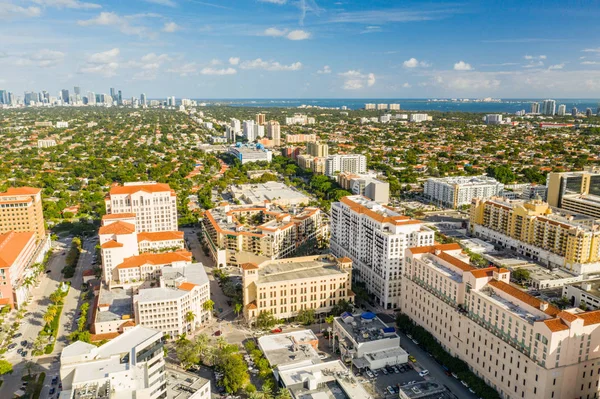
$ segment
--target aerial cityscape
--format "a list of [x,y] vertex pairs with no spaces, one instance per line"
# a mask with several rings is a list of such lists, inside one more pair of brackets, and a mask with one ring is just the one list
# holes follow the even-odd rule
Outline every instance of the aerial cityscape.
[[103,399],[434,399],[598,398],[600,391],[600,61],[598,9],[590,4],[533,6],[512,1],[472,3],[287,0],[146,0],[133,2],[65,0],[0,0],[0,65],[0,385],[0,398]]

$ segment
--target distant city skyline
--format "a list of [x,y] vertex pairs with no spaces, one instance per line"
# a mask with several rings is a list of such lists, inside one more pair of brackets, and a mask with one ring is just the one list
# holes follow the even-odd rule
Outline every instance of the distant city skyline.
[[148,0],[135,2],[63,0],[6,0],[0,8],[0,34],[5,38],[0,56],[0,87],[15,93],[44,90],[54,94],[64,88],[81,87],[82,92],[106,86],[106,81],[130,95],[146,93],[148,98],[184,97],[191,98],[336,98],[526,97],[587,98],[600,91],[600,59],[598,11],[591,3],[568,7],[558,3],[548,3],[541,8],[534,4],[511,0],[500,3],[471,1],[463,4],[409,0],[398,4],[379,2],[304,0],[222,0],[218,2],[183,0]]

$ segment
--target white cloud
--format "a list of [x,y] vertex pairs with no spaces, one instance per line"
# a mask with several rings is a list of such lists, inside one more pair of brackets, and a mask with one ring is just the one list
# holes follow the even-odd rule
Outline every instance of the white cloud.
[[193,62],[191,63],[187,63],[167,70],[167,72],[179,74],[181,77],[185,77],[191,75],[193,75],[197,73],[198,68],[197,63]]
[[372,73],[364,74],[358,70],[350,70],[338,74],[345,79],[342,88],[346,90],[356,90],[364,88],[366,84],[366,86],[370,87],[374,85],[376,81],[376,76]]
[[318,70],[317,73],[320,74],[330,74],[332,72],[330,67],[327,65],[325,65],[322,70]]
[[111,77],[116,75],[116,72],[119,66],[119,64],[115,62],[110,62],[112,63],[93,65],[94,64],[89,64],[79,69],[80,74],[81,73],[96,74],[100,75],[104,77]]
[[163,32],[172,33],[177,31],[180,30],[180,26],[178,25],[174,22],[167,22],[169,23],[165,23],[162,30]]
[[146,29],[141,26],[131,26],[127,18],[119,16],[119,15],[113,12],[101,12],[97,17],[87,20],[79,20],[77,23],[81,26],[114,26],[118,27],[121,32],[128,35],[141,35],[145,33]]
[[259,58],[255,59],[256,60],[245,61],[240,64],[240,68],[245,69],[262,69],[270,71],[294,71],[301,70],[302,66],[301,62],[297,62],[287,65],[280,64],[279,62],[273,61],[265,61]]
[[146,2],[154,4],[172,7],[176,7],[177,5],[174,1],[170,0],[145,0]]
[[151,81],[156,79],[158,76],[157,70],[155,69],[143,69],[143,70],[136,72],[131,79],[136,80]]
[[32,6],[28,7],[24,7],[13,4],[7,3],[0,3],[0,19],[16,17],[36,17],[41,15],[41,8]]
[[58,51],[54,51],[46,49],[40,51],[31,55],[30,59],[35,62],[42,67],[46,67],[54,65],[63,61],[65,56],[63,52]]
[[547,58],[547,56],[545,55],[534,56],[530,55],[526,55],[525,54],[524,59],[529,60],[546,60]]
[[232,65],[238,65],[240,61],[240,58],[238,57],[230,57],[229,59],[229,63]]
[[109,63],[114,61],[116,57],[120,54],[120,52],[119,48],[113,48],[113,49],[103,52],[92,54],[92,55],[88,57],[88,62],[95,63]]
[[141,58],[142,63],[143,62],[150,63],[160,63],[168,61],[172,60],[171,59],[167,54],[162,54],[158,55],[154,53],[150,53],[145,55]]
[[310,33],[303,30],[293,30],[286,35],[287,39],[296,41],[299,40],[305,40],[310,38],[311,34]]
[[285,35],[288,31],[287,29],[280,30],[280,29],[273,27],[269,28],[267,28],[263,33],[264,36],[276,37],[280,37]]
[[582,64],[580,65],[600,65],[600,61],[584,61],[580,63]]
[[73,9],[98,9],[103,7],[100,4],[84,2],[77,0],[30,0],[34,3],[42,6],[59,8],[60,9],[64,8]]
[[201,69],[200,73],[204,75],[220,75],[218,76],[227,75],[232,75],[237,73],[237,70],[233,68],[229,67],[229,68],[216,69],[208,67]]
[[557,64],[549,66],[548,70],[559,70],[564,68],[565,64],[566,63],[560,63],[562,64]]
[[600,53],[600,47],[596,48],[588,48],[581,51],[585,52],[589,52]]
[[530,63],[522,66],[525,68],[538,68],[544,66],[544,62],[542,61],[530,61]]
[[454,64],[454,68],[453,69],[457,71],[469,71],[473,70],[472,66],[469,64],[461,60],[457,63]]
[[221,65],[224,63],[220,60],[215,58],[216,59],[212,59],[210,62],[211,65]]
[[257,0],[260,2],[265,3],[269,3],[273,4],[282,5],[287,3],[287,0]]
[[411,88],[412,86],[407,82],[406,82],[401,86],[404,88]]
[[431,65],[424,61],[419,61],[415,58],[410,58],[410,59],[403,62],[403,66],[406,68],[416,68],[421,67],[425,68],[430,66]]

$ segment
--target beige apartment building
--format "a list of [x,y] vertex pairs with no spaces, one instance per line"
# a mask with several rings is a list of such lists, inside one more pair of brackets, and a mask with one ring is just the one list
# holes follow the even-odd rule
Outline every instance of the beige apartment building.
[[509,200],[502,198],[492,198],[486,200],[474,199],[470,211],[470,230],[476,236],[489,240],[547,264],[552,267],[562,267],[576,274],[582,274],[600,271],[600,231],[591,218],[574,216],[565,216],[554,213],[547,203],[538,200],[534,200],[526,202]]
[[314,309],[316,314],[327,313],[342,299],[354,303],[354,294],[351,290],[352,272],[352,261],[348,258],[336,258],[331,255],[319,255],[266,261],[259,264],[253,263],[247,263],[242,265],[243,310],[246,321],[250,324],[254,323],[259,314],[263,312],[270,312],[278,319],[295,317],[299,310]]
[[325,158],[329,156],[329,149],[327,144],[326,143],[314,142],[310,142],[308,143],[307,144],[307,153],[312,156],[315,157]]
[[281,146],[281,138],[280,125],[278,121],[269,121],[266,125],[266,132],[267,138],[268,138],[273,141],[272,142],[273,146],[277,146],[275,147]]
[[126,183],[122,186],[114,185],[110,188],[109,194],[105,200],[106,210],[106,214],[112,215],[116,218],[124,214],[128,216],[135,214],[135,221],[136,231],[142,232],[174,231],[178,229],[177,220],[177,200],[176,193],[172,190],[168,184],[152,182],[132,182]]
[[565,196],[576,195],[600,195],[600,169],[597,167],[590,167],[581,171],[565,172],[553,172],[548,174],[548,181],[547,185],[548,189],[547,196],[547,200],[551,207],[563,207],[562,203]]
[[457,243],[407,249],[403,280],[401,310],[416,323],[428,330],[449,353],[465,361],[474,373],[499,392],[502,398],[542,398],[546,399],[597,398],[599,390],[600,340],[600,311],[584,312],[578,309],[562,311],[550,304],[528,294],[510,284],[510,271],[493,267],[481,269],[473,268]]
[[202,221],[202,227],[204,239],[208,246],[210,254],[216,261],[218,266],[233,265],[238,266],[244,263],[251,262],[259,263],[266,260],[283,258],[292,256],[299,247],[308,242],[322,238],[326,234],[327,226],[322,219],[322,213],[320,209],[311,207],[305,208],[298,214],[288,214],[267,201],[264,206],[243,205],[239,206],[226,205],[207,210]]
[[44,223],[42,201],[40,188],[22,187],[16,188],[10,187],[6,192],[0,193],[0,233],[6,233],[11,231],[20,232],[35,232],[37,240],[42,240],[46,235]]

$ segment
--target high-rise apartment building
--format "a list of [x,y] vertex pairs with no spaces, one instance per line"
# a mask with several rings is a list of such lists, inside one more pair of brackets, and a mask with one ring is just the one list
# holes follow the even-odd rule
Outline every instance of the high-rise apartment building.
[[61,396],[67,398],[109,398],[118,397],[124,399],[144,398],[153,399],[167,398],[167,377],[165,369],[163,337],[163,332],[141,326],[135,326],[128,329],[121,335],[100,346],[78,341],[64,348],[60,357],[60,375],[62,386]]
[[560,399],[598,397],[600,375],[597,371],[600,354],[596,343],[600,341],[600,311],[561,310],[539,298],[531,296],[510,283],[510,271],[493,267],[480,269],[472,268],[458,243],[407,249],[403,273],[401,310],[417,324],[429,331],[448,353],[466,362],[471,370],[499,393],[501,398],[551,398]]
[[259,125],[264,125],[266,121],[266,115],[263,113],[260,113],[256,114],[256,124]]
[[573,107],[571,111],[571,115],[574,117],[576,117],[578,113],[578,109],[575,107]]
[[41,195],[41,189],[28,187],[11,188],[0,194],[0,233],[6,233],[11,231],[20,232],[35,232],[37,241],[45,238],[46,234],[44,223],[42,202]]
[[428,114],[416,113],[412,113],[414,114],[410,114],[409,119],[410,122],[419,122],[428,121],[430,117],[429,116]]
[[256,138],[255,133],[256,133],[254,128],[255,124],[254,121],[250,120],[246,120],[244,121],[243,122],[243,129],[242,133],[244,137],[249,141],[247,142],[254,142]]
[[565,172],[552,172],[548,174],[547,183],[548,189],[547,200],[550,206],[557,207],[562,207],[563,198],[567,195],[571,195],[575,194],[600,196],[600,168],[589,167],[581,171]]
[[330,312],[337,303],[341,301],[354,302],[354,294],[351,290],[352,272],[352,261],[347,258],[336,259],[331,255],[318,255],[265,261],[261,263],[246,263],[241,265],[242,272],[243,312],[245,319],[250,323],[254,322],[261,312],[271,312],[276,319],[295,317],[302,310],[313,309],[316,314],[325,314]]
[[281,146],[281,139],[280,126],[279,122],[273,120],[268,122],[266,126],[267,128],[267,137],[273,141],[273,146]]
[[337,257],[348,257],[353,261],[354,279],[365,283],[368,291],[375,296],[377,303],[387,309],[394,309],[400,307],[401,297],[401,281],[406,247],[434,245],[434,231],[424,226],[422,222],[403,216],[389,208],[360,196],[347,196],[331,205],[331,234],[330,243],[332,253]]
[[547,115],[554,115],[556,110],[556,102],[555,100],[547,99],[549,100],[544,100],[542,104],[542,114]]
[[561,267],[577,275],[600,271],[600,231],[595,224],[593,218],[565,216],[553,213],[548,204],[538,200],[525,201],[511,200],[497,197],[485,200],[474,199],[470,211],[470,225],[471,233],[534,259],[551,267]]
[[144,94],[143,92],[140,96],[140,105],[143,106],[147,106],[147,100],[145,92]]
[[376,106],[375,104],[371,103],[366,103],[365,106],[365,110],[375,110]]
[[400,104],[389,104],[389,110],[399,110],[401,109]]
[[540,103],[534,102],[535,103],[531,103],[531,114],[539,114],[540,112]]
[[307,145],[307,153],[312,156],[317,157],[325,158],[329,156],[328,145],[325,143],[313,142],[309,142]]
[[560,104],[558,108],[557,115],[561,116],[565,116],[566,114],[566,105],[564,104]]
[[424,189],[424,196],[437,205],[455,209],[463,206],[470,205],[473,198],[487,198],[499,195],[503,191],[504,185],[493,178],[483,175],[479,176],[465,177],[430,178],[425,182]]
[[349,154],[339,155],[339,154],[326,157],[325,174],[329,176],[334,176],[338,173],[347,172],[358,174],[366,173],[367,164],[365,155],[357,154]]
[[63,102],[63,103],[68,104],[70,101],[69,90],[65,89],[62,89],[61,92],[61,98]]
[[109,194],[105,200],[106,210],[106,214],[126,214],[135,216],[135,226],[137,232],[175,231],[178,227],[177,220],[177,200],[176,193],[172,190],[168,184],[153,182],[129,182],[122,186],[114,185],[110,188]]

